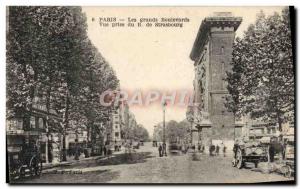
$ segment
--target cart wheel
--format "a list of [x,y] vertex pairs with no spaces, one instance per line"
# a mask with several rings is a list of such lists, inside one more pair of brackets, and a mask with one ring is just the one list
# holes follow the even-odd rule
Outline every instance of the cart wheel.
[[25,169],[22,165],[22,167],[20,167],[19,174],[20,175],[19,178],[24,178],[26,173],[25,174]]
[[35,175],[40,176],[42,172],[42,162],[40,159],[39,161],[36,165],[35,170]]
[[41,174],[42,170],[42,161],[37,157],[33,157],[33,158],[31,162],[31,171],[32,175],[40,176],[39,175]]
[[292,170],[290,166],[286,166],[286,170],[284,172],[284,176],[288,178],[290,178],[292,175]]
[[9,176],[10,180],[15,180],[19,179],[21,175],[19,170],[17,169],[13,171],[12,171]]
[[242,153],[241,149],[238,149],[236,157],[236,166],[239,170],[240,169],[242,168],[244,164],[243,160]]

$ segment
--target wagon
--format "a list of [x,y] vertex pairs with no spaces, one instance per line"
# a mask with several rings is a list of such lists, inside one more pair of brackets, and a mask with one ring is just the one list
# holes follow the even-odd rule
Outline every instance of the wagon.
[[246,141],[241,141],[238,143],[234,144],[234,158],[232,162],[232,165],[240,169],[243,168],[246,162],[254,163],[254,164],[256,168],[259,162],[264,162],[268,161],[268,149],[267,145],[265,145],[259,142],[252,141],[244,142]]
[[283,136],[283,139],[285,143],[284,158],[284,159],[281,164],[282,164],[281,171],[284,175],[284,176],[289,178],[293,176],[295,171],[295,165],[294,161],[295,151],[294,136]]
[[173,155],[178,154],[178,155],[181,154],[181,149],[182,149],[180,144],[179,144],[175,142],[170,142],[168,146],[168,149],[170,154],[175,154]]
[[28,150],[25,151],[14,151],[8,152],[8,154],[9,176],[10,180],[14,180],[26,177],[27,176],[31,176],[29,177],[36,176],[40,176],[40,175],[42,171],[42,162],[39,151],[32,150],[34,151]]

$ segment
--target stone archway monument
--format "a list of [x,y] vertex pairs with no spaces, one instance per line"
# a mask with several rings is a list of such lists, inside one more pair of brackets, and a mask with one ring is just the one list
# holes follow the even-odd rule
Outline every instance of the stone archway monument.
[[203,141],[209,138],[212,139],[225,141],[234,139],[234,115],[230,112],[228,112],[224,105],[225,101],[225,97],[229,94],[227,90],[227,84],[224,79],[226,78],[226,72],[231,70],[232,50],[236,30],[237,30],[242,21],[242,17],[234,17],[230,12],[220,12],[205,18],[202,22],[199,29],[191,52],[190,57],[194,62],[195,77],[193,82],[194,88],[194,103],[199,104],[199,110],[202,117],[198,125],[197,125],[203,135]]

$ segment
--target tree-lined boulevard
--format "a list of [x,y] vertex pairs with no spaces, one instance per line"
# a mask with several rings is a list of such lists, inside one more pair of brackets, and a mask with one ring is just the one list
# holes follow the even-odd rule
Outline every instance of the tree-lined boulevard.
[[[7,84],[6,119],[7,153],[9,176],[9,182],[16,183],[144,183],[253,183],[287,181],[294,181],[294,160],[295,148],[294,123],[295,95],[293,54],[292,50],[290,10],[286,7],[279,12],[266,16],[262,10],[258,15],[255,23],[250,25],[242,37],[235,38],[235,33],[242,21],[242,17],[235,17],[226,12],[220,12],[213,16],[205,18],[201,23],[190,57],[193,61],[195,79],[191,84],[194,88],[191,104],[187,104],[185,118],[179,121],[168,118],[168,111],[173,108],[164,93],[158,93],[153,97],[151,91],[146,95],[145,106],[155,99],[163,104],[158,110],[161,116],[154,125],[142,125],[130,109],[131,104],[122,97],[122,83],[111,65],[98,50],[88,35],[87,17],[81,7],[37,6],[12,6],[7,8],[7,55],[6,70]],[[139,92],[134,94],[133,102],[143,100]],[[153,132],[151,136],[148,131],[153,126]]]
[[249,168],[240,170],[231,166],[231,156],[226,157],[220,156],[211,157],[207,155],[201,156],[200,160],[194,161],[192,159],[192,154],[182,155],[172,155],[170,154],[166,157],[159,157],[157,148],[152,147],[152,143],[144,143],[146,144],[131,155],[125,155],[121,153],[113,155],[107,159],[90,159],[79,161],[67,166],[63,166],[45,170],[41,178],[26,179],[18,182],[33,183],[105,183],[242,183],[265,182],[288,181],[291,179],[282,177],[282,175],[274,173],[272,174],[265,174],[249,169],[254,166],[249,163]]

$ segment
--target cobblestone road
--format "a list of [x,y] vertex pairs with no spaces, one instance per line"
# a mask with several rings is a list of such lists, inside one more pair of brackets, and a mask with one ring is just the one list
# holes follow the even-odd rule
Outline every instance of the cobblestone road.
[[97,159],[83,160],[77,163],[67,166],[58,167],[44,171],[43,175],[40,178],[26,179],[17,182],[36,183],[245,183],[262,182],[283,181],[287,181],[288,179],[276,173],[268,174],[264,174],[259,172],[251,171],[251,169],[242,169],[240,170],[231,166],[231,157],[220,157],[222,156],[209,157],[205,155],[201,156],[199,161],[192,161],[192,155],[190,154],[164,157],[158,157],[157,148],[153,148],[150,143],[147,143],[138,150],[130,157],[129,157],[122,153],[116,154],[108,159]]

